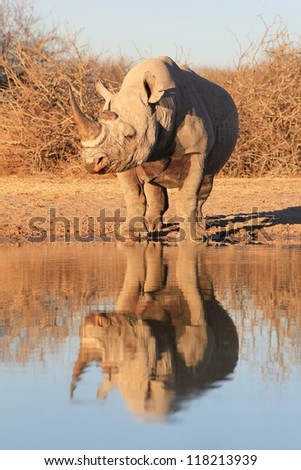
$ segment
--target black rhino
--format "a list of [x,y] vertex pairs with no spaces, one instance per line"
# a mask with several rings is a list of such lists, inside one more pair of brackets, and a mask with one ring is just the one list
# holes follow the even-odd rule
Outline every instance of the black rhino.
[[[202,207],[212,189],[214,176],[228,160],[236,144],[238,132],[238,116],[236,107],[230,95],[221,87],[201,77],[187,67],[180,67],[168,56],[143,61],[134,67],[126,76],[119,92],[115,94],[110,93],[100,81],[96,85],[97,92],[105,99],[104,109],[96,121],[81,111],[70,88],[70,98],[75,120],[77,124],[83,149],[83,158],[88,171],[97,174],[116,173],[123,189],[127,208],[127,218],[122,231],[122,235],[134,237],[132,220],[141,217],[145,231],[149,233],[161,231],[163,222],[162,218],[168,207],[167,188],[179,188],[177,202],[177,220],[185,230],[186,238],[203,238],[205,234],[204,222],[202,216]],[[192,222],[195,228],[191,236]]]

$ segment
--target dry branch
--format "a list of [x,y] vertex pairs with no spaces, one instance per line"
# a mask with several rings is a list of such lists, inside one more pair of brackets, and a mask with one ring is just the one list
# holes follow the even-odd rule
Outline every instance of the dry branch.
[[[95,91],[94,83],[101,77],[113,91],[117,90],[130,64],[125,58],[104,60],[90,54],[87,48],[77,46],[77,37],[62,37],[55,26],[51,31],[39,28],[39,22],[33,12],[33,7],[18,3],[11,7],[11,2],[0,1],[0,68],[0,173],[34,173],[40,171],[60,171],[72,173],[81,167],[79,156],[79,141],[70,114],[67,89],[67,82],[71,84],[84,111],[97,116],[102,103]],[[225,87],[233,97],[238,107],[240,119],[240,136],[235,152],[221,174],[232,176],[301,175],[301,42],[292,42],[286,30],[278,22],[269,27],[265,25],[263,37],[256,43],[251,42],[246,51],[241,50],[235,70],[202,70],[202,74]]]

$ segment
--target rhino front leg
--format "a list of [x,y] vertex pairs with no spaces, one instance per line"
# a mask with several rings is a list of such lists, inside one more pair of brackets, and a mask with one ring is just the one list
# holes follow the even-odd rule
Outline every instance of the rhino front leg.
[[204,240],[206,237],[206,232],[203,219],[202,221],[201,210],[202,204],[199,204],[199,197],[200,191],[204,177],[203,173],[204,169],[204,158],[200,155],[192,155],[191,158],[190,168],[187,176],[181,188],[180,187],[177,203],[177,216],[181,225],[181,229],[185,231],[182,234],[186,240]]
[[146,236],[147,230],[145,222],[146,200],[143,187],[137,176],[135,169],[133,169],[122,173],[118,173],[117,176],[123,191],[127,209],[126,220],[121,226],[120,231],[121,236],[135,240],[140,240],[142,233]]
[[165,188],[148,183],[145,183],[144,188],[146,199],[146,220],[148,227],[148,232],[158,232],[162,229],[163,221],[162,217],[168,208],[168,197],[166,188]]

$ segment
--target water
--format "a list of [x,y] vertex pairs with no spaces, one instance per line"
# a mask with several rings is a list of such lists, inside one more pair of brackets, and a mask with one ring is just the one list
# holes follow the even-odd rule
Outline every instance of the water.
[[130,247],[105,244],[74,244],[0,247],[0,449],[301,449],[301,250],[297,248],[229,247],[170,247],[153,244]]

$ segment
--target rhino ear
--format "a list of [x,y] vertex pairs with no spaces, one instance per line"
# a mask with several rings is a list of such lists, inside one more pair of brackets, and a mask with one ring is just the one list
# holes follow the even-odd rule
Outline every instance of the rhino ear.
[[162,97],[164,93],[165,90],[158,90],[156,87],[156,76],[152,75],[150,71],[148,71],[144,73],[143,83],[146,94],[147,100],[148,103],[153,104],[157,103]]

